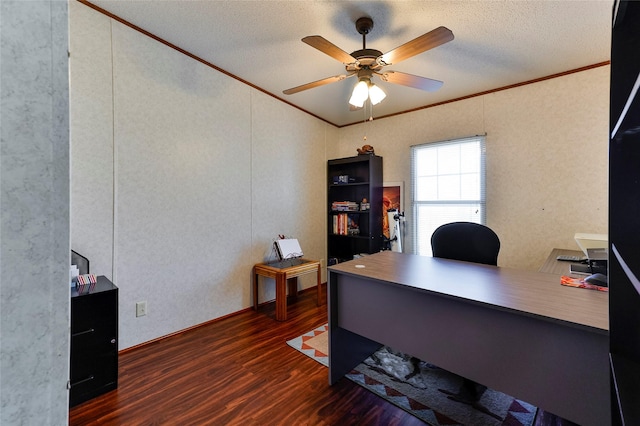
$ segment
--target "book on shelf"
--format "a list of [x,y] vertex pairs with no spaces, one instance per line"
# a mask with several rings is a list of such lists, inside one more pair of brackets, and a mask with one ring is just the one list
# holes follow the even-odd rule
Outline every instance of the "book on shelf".
[[358,211],[359,207],[358,203],[351,201],[336,201],[332,203],[332,210],[335,211]]
[[345,213],[341,213],[339,214],[333,215],[332,232],[337,235],[359,235],[360,231],[359,230],[358,216],[356,215]]

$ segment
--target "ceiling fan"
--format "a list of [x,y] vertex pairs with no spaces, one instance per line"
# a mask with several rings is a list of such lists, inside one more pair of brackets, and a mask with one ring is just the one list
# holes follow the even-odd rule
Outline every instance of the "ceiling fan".
[[328,55],[344,64],[347,74],[337,75],[284,90],[283,93],[289,95],[331,83],[337,82],[356,75],[359,81],[355,88],[349,103],[356,108],[362,107],[367,98],[371,99],[372,105],[380,102],[386,95],[370,81],[374,74],[386,82],[398,84],[427,91],[435,91],[443,85],[441,81],[390,70],[383,70],[383,68],[444,44],[454,39],[454,35],[448,28],[441,26],[385,53],[375,49],[367,49],[366,44],[366,36],[373,27],[373,20],[368,17],[361,17],[355,22],[356,29],[363,37],[363,48],[349,54],[321,36],[317,35],[304,37],[302,41]]

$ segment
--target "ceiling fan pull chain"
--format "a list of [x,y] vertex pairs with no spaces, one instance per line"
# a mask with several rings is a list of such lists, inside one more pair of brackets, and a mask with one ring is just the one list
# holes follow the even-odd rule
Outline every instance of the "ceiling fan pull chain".
[[366,101],[363,110],[363,119],[364,119],[363,123],[365,124],[364,131],[363,141],[366,142],[367,140],[367,124],[366,126],[367,121],[368,121],[366,117],[367,115],[367,105],[370,102]]

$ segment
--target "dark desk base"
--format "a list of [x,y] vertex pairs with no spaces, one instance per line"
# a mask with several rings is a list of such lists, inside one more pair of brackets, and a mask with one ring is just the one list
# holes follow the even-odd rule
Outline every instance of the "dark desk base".
[[395,349],[412,355],[490,387],[531,403],[581,425],[601,426],[610,424],[610,408],[607,403],[600,404],[596,395],[590,393],[595,389],[609,390],[608,351],[608,335],[547,319],[499,309],[416,289],[411,287],[330,271],[328,284],[330,339],[329,383],[335,383],[383,343]]

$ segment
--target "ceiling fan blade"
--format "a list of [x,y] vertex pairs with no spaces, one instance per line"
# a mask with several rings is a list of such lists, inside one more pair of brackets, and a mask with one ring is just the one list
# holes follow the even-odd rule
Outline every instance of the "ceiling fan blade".
[[356,62],[356,59],[352,56],[324,38],[318,35],[308,36],[303,38],[302,41],[310,46],[315,48],[337,60],[345,64]]
[[387,82],[398,84],[427,91],[436,91],[443,85],[442,81],[427,78],[405,73],[393,71],[388,71],[383,73],[379,73],[381,79]]
[[283,91],[283,93],[288,95],[293,94],[320,86],[340,81],[345,79],[355,74],[356,73],[352,73],[345,75],[339,75],[330,77],[312,82],[291,88]]
[[379,60],[387,65],[393,64],[409,58],[428,50],[437,47],[454,39],[454,35],[448,28],[441,26],[394,49],[380,56]]

